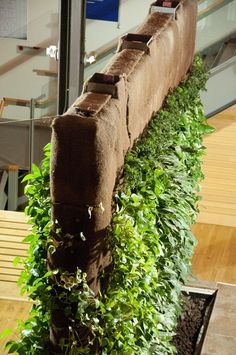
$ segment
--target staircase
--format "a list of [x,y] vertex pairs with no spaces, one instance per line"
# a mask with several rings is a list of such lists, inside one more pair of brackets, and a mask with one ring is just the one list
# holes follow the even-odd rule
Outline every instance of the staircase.
[[[9,165],[4,168],[0,169],[0,210],[9,209],[7,210],[15,211],[19,208],[23,209],[23,207],[27,201],[27,199],[24,194],[24,188],[22,184],[22,180],[26,173],[19,170],[18,166],[14,165]],[[22,193],[23,195],[19,196]]]
[[0,170],[0,209],[5,209],[7,202],[7,196],[6,191],[5,193],[8,178],[8,174],[7,171],[3,170]]
[[0,211],[0,298],[11,299],[22,299],[19,290],[17,286],[17,282],[20,274],[23,269],[23,265],[21,264],[14,266],[13,262],[17,257],[24,261],[27,255],[28,243],[24,243],[23,240],[29,233],[29,226],[27,223],[27,217],[21,212],[4,211]]
[[212,69],[224,63],[233,57],[236,56],[236,37],[230,37],[232,38],[228,38],[223,41],[219,42],[202,52],[202,56],[209,69]]
[[1,99],[0,102],[0,118],[2,118],[2,116],[5,104],[4,101],[4,99]]

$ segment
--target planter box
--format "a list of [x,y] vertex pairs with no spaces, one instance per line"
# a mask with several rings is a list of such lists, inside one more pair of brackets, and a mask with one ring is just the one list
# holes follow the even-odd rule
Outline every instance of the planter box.
[[217,292],[217,288],[206,288],[191,286],[182,286],[183,300],[184,298],[183,312],[179,320],[177,330],[177,334],[174,338],[174,344],[177,348],[179,354],[187,354],[200,355],[207,330],[211,314],[213,309],[216,296]]

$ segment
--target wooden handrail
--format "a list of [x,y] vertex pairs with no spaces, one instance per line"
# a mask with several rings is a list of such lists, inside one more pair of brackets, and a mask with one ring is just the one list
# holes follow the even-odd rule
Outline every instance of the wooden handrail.
[[56,100],[56,97],[50,97],[44,100],[39,100],[35,102],[35,107],[38,108],[45,108],[49,105],[54,101]]
[[5,105],[4,99],[3,99],[1,100],[0,101],[0,117],[1,119],[2,115]]
[[58,75],[58,73],[54,71],[42,69],[33,69],[33,73],[34,71],[37,75],[42,76],[57,77]]
[[210,14],[221,7],[221,6],[225,4],[225,5],[229,3],[234,0],[216,0],[204,9],[198,12],[198,20],[199,20],[206,16]]
[[[2,117],[2,115],[4,108],[5,107],[9,105],[26,107],[30,107],[31,103],[31,100],[21,99],[5,97],[1,100],[0,101],[0,117]],[[50,97],[44,100],[35,100],[35,107],[38,108],[44,108],[54,101],[55,101],[56,97]]]
[[30,104],[30,100],[21,99],[5,97],[3,98],[4,102],[4,106],[12,105],[19,106],[29,106]]

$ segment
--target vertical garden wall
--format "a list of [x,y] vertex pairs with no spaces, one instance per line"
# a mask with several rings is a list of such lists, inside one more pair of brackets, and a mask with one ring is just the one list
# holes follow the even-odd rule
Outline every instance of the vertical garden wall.
[[28,176],[27,192],[29,199],[28,213],[34,226],[32,235],[26,240],[31,241],[30,255],[21,278],[24,288],[35,302],[31,318],[22,326],[21,341],[8,343],[8,348],[21,354],[168,354],[176,352],[171,343],[180,309],[180,288],[190,272],[190,260],[195,242],[190,229],[197,213],[197,198],[198,183],[202,176],[200,165],[203,152],[202,136],[210,130],[205,122],[198,92],[205,87],[206,74],[198,57],[192,66],[195,33],[196,3],[190,0],[180,2],[176,16],[156,13],[150,15],[134,36],[123,38],[117,53],[101,74],[89,80],[84,93],[65,115],[55,119],[53,127],[51,162],[51,184],[49,177],[49,147],[45,148],[46,156],[41,169],[34,167],[34,173]]
[[[180,304],[180,285],[185,282],[190,271],[190,261],[195,243],[190,227],[197,215],[198,183],[202,178],[201,165],[204,148],[202,144],[202,136],[211,131],[205,120],[198,92],[205,87],[206,75],[200,58],[196,58],[187,80],[167,96],[164,107],[154,118],[145,132],[125,158],[124,176],[113,201],[113,216],[109,231],[109,242],[113,257],[112,267],[103,274],[103,292],[96,298],[87,284],[85,275],[78,269],[75,274],[65,272],[61,274],[56,287],[50,279],[59,275],[59,271],[47,272],[47,248],[52,254],[55,248],[51,232],[51,206],[49,182],[49,146],[45,150],[46,156],[40,169],[34,167],[34,173],[28,176],[28,184],[26,189],[29,199],[27,210],[33,224],[33,234],[26,239],[31,242],[29,257],[22,278],[23,287],[35,302],[30,317],[21,327],[21,338],[19,342],[9,342],[8,348],[21,354],[50,354],[49,341],[49,328],[51,312],[58,300],[63,303],[65,313],[69,319],[69,338],[61,339],[65,354],[170,354],[175,352],[171,341],[181,309]],[[61,231],[59,227],[56,234],[59,241]],[[87,236],[79,235],[83,240]],[[68,234],[67,239],[74,238]]]

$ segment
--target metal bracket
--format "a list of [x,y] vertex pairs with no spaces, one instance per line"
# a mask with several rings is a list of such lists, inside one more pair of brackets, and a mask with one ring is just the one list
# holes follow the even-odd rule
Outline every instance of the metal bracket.
[[118,52],[122,51],[124,49],[134,49],[144,51],[145,53],[149,53],[149,46],[153,39],[153,37],[149,35],[129,33],[122,37],[121,36],[121,40],[120,45],[118,49]]
[[76,112],[80,117],[87,118],[93,117],[97,115],[104,107],[109,101],[111,99],[111,95],[109,94],[103,94],[95,92],[87,92],[82,96],[83,97],[78,99],[73,106],[74,107]]
[[121,78],[119,75],[115,75],[99,73],[95,73],[89,80],[86,85],[85,90],[87,92],[91,92],[110,95],[114,98],[118,98],[118,84]]
[[58,52],[58,47],[54,45],[52,45],[46,48],[46,55],[50,57],[51,58],[55,59],[57,62],[59,58],[57,57],[59,57]]
[[175,1],[169,0],[157,0],[159,1],[155,1],[152,5],[151,3],[150,12],[150,13],[154,13],[156,12],[168,14],[172,14],[176,20],[176,12],[179,6],[180,2],[180,1],[173,0]]

